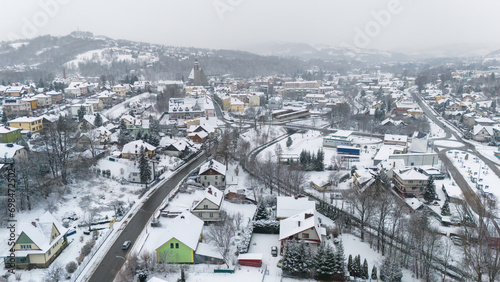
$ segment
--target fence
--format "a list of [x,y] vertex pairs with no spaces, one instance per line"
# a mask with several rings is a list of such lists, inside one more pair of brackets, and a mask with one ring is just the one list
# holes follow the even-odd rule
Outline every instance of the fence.
[[71,277],[71,281],[76,281],[85,268],[92,259],[93,257],[107,239],[112,232],[113,231],[113,227],[111,227],[101,238],[97,243],[92,249],[90,254],[84,258],[83,262],[78,266],[77,270],[73,273]]

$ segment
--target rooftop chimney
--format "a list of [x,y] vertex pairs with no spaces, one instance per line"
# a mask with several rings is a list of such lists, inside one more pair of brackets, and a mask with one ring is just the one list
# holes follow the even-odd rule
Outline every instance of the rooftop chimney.
[[300,221],[298,221],[298,227],[300,227]]
[[208,192],[210,194],[212,194],[212,190],[211,187],[208,187],[207,193]]

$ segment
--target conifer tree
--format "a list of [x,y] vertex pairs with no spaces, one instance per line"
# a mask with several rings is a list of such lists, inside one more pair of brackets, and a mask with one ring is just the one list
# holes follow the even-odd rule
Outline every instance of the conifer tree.
[[348,266],[347,264],[349,275],[351,275],[352,277],[353,273],[353,263],[352,254],[350,254],[348,258]]
[[101,116],[98,112],[95,117],[94,124],[95,127],[99,127],[103,125],[103,121]]
[[450,216],[451,214],[449,205],[449,201],[447,200],[446,200],[441,209],[441,215],[446,216]]
[[371,279],[376,281],[378,277],[377,276],[377,267],[375,265],[372,267],[371,278]]
[[289,136],[286,142],[287,149],[288,148],[293,144],[293,141],[290,136]]
[[334,280],[339,281],[340,281],[344,280],[345,274],[345,258],[343,244],[341,240],[337,246],[336,250],[334,254],[335,258],[334,263],[335,263],[334,270]]
[[146,154],[145,150],[143,146],[141,146],[140,156],[139,163],[140,179],[141,183],[146,185],[146,190],[147,188],[148,182],[150,181],[152,174],[152,172],[147,159],[146,158]]
[[257,211],[255,216],[255,220],[265,220],[269,219],[269,215],[266,207],[263,201],[261,201],[258,206]]
[[366,257],[363,263],[362,273],[361,277],[364,279],[368,279],[369,275],[368,263],[367,262]]
[[430,176],[428,181],[427,186],[426,184],[424,195],[424,199],[428,202],[429,202],[433,201],[436,197],[436,192],[433,178]]

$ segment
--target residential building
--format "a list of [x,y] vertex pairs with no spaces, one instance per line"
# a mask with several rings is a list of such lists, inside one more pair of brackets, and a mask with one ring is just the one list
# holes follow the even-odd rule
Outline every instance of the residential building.
[[0,127],[0,143],[15,143],[21,140],[22,136],[21,135],[21,130],[22,129],[13,127],[3,126],[4,127]]
[[281,243],[280,253],[283,253],[287,241],[292,240],[303,241],[314,250],[325,240],[326,234],[326,229],[320,225],[320,224],[316,210],[312,208],[282,220],[280,222],[279,239]]
[[33,97],[24,97],[26,98],[22,98],[21,100],[29,104],[32,110],[34,110],[38,108],[39,107],[39,103],[37,98]]
[[231,98],[230,102],[230,106],[229,110],[230,112],[239,113],[243,113],[245,109],[244,104],[245,103],[236,98]]
[[225,165],[217,161],[212,159],[201,166],[199,172],[199,176],[201,184],[205,187],[212,185],[219,188],[224,188],[226,183],[225,178],[227,169]]
[[9,115],[31,115],[32,113],[31,105],[28,103],[18,98],[5,98],[3,102],[3,110],[4,114]]
[[38,106],[41,108],[46,108],[52,106],[52,97],[46,94],[38,94],[34,96],[38,101]]
[[[19,233],[16,236],[16,240],[13,247],[15,255],[15,268],[47,268],[68,245],[66,236],[67,228],[65,228],[48,212],[47,212],[32,221],[27,220],[19,221],[16,229]],[[5,266],[9,266],[10,257],[4,254],[4,262]]]
[[112,86],[112,91],[116,93],[117,96],[122,97],[126,97],[127,90],[126,86],[122,84],[120,84]]
[[[93,113],[95,114],[88,115],[84,115],[84,116],[83,120],[79,123],[77,127],[79,131],[82,131],[84,126],[88,129],[92,129],[96,128],[95,121],[97,114]],[[109,121],[105,116],[101,115],[100,115],[102,123],[101,126],[104,125],[104,126],[108,124],[110,122]]]
[[26,94],[28,89],[23,86],[8,86],[6,90],[5,91],[5,96],[8,97],[20,97],[23,95],[21,94]]
[[211,185],[209,185],[204,192],[203,198],[194,200],[191,207],[191,212],[196,216],[204,221],[217,221],[221,220],[220,214],[223,197],[223,192]]
[[402,194],[406,197],[422,197],[424,194],[426,185],[427,185],[429,177],[413,168],[408,168],[401,170],[395,170],[393,173],[393,181],[396,189]]
[[50,91],[46,93],[46,95],[51,97],[52,103],[53,104],[57,104],[62,102],[64,98],[62,93],[60,92],[54,91]]
[[1,145],[0,143],[0,163],[6,163],[12,160],[18,162],[28,157],[27,151],[25,147],[17,144],[10,143],[4,144],[6,143],[2,143]]
[[[175,263],[195,263],[195,252],[197,249],[201,238],[204,222],[200,219],[189,212],[185,211],[169,222],[161,234],[158,232],[152,235],[151,241],[156,243],[155,253],[157,257],[156,261],[160,262]],[[158,235],[158,238],[157,238],[153,235]]]
[[188,138],[192,141],[196,143],[202,143],[208,138],[209,134],[204,131],[200,131],[198,132],[192,132],[188,134],[187,138]]
[[150,158],[150,159],[154,157],[156,154],[156,147],[142,140],[138,140],[127,143],[123,146],[122,153],[122,158],[127,158],[129,159],[134,158],[138,159],[140,156],[141,151],[141,147],[143,147],[145,151],[146,157]]
[[35,133],[40,131],[44,128],[42,122],[43,118],[41,117],[20,117],[9,121],[8,120],[9,126],[13,127],[20,128],[24,131],[25,130],[30,132],[31,133]]
[[92,105],[90,104],[82,103],[84,104],[72,104],[70,107],[70,114],[73,119],[78,119],[78,112],[82,107],[84,110],[85,114],[89,115],[94,113]]
[[147,119],[139,119],[134,117],[130,115],[126,115],[122,116],[122,121],[123,119],[125,123],[127,127],[127,128],[130,132],[135,134],[140,131],[144,133],[149,133],[149,120]]

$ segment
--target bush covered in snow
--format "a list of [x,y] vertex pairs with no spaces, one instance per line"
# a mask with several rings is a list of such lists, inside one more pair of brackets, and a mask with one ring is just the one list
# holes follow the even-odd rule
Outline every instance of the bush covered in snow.
[[247,253],[250,243],[253,231],[253,224],[251,223],[247,225],[247,226],[244,230],[241,236],[241,241],[238,243],[237,248],[238,253]]
[[255,233],[270,234],[279,234],[279,228],[280,226],[279,221],[275,220],[257,220],[253,222],[253,230]]

